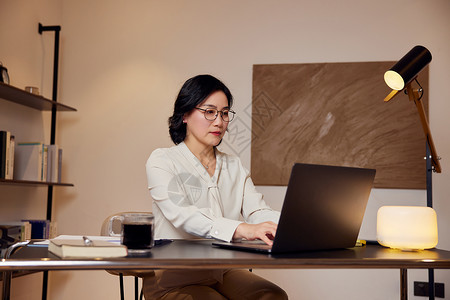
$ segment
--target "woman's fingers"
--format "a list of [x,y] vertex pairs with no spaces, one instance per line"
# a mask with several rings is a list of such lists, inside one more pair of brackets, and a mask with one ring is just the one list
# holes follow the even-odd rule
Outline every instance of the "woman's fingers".
[[275,236],[276,231],[277,227],[277,224],[270,222],[262,222],[264,223],[254,224],[241,223],[237,228],[233,237],[233,238],[238,239],[245,238],[243,239],[252,240],[259,239],[265,242],[266,244],[271,245],[273,244],[272,241]]

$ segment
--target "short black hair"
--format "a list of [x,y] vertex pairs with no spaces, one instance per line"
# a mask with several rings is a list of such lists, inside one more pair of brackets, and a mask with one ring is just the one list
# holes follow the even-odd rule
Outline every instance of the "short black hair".
[[176,145],[184,141],[186,137],[186,125],[183,121],[183,116],[191,111],[200,104],[213,93],[217,91],[222,91],[226,96],[228,100],[228,106],[231,108],[233,101],[232,95],[229,89],[218,79],[210,75],[198,75],[187,80],[183,85],[175,101],[173,114],[169,119],[169,131],[171,139]]

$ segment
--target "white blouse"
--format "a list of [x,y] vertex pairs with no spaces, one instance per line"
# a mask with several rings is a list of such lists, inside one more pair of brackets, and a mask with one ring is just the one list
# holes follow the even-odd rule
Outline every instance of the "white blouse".
[[153,213],[155,217],[155,239],[167,239],[196,238],[200,237],[231,241],[236,228],[242,221],[253,224],[268,221],[279,222],[279,212],[274,211],[264,203],[262,194],[257,192],[248,172],[243,166],[239,158],[216,150],[216,167],[214,175],[210,176],[205,168],[183,142],[174,147],[156,149],[150,156],[146,164],[148,187],[153,200]]

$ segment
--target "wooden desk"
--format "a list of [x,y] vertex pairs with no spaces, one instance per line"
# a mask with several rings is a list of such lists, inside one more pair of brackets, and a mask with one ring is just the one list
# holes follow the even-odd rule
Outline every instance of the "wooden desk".
[[[308,252],[279,255],[269,255],[220,249],[211,245],[212,241],[208,240],[194,241],[178,240],[169,244],[153,248],[148,257],[131,257],[111,259],[61,259],[48,252],[46,247],[27,246],[16,252],[11,259],[1,260],[0,265],[0,272],[8,272],[16,270],[42,271],[49,270],[132,270],[171,269],[207,269],[230,268],[303,269],[399,269],[401,274],[406,275],[406,269],[450,269],[450,251],[438,250],[426,250],[418,252],[404,252],[373,245],[340,250]],[[406,300],[406,287],[401,286],[401,298]],[[401,283],[406,283],[402,278]]]

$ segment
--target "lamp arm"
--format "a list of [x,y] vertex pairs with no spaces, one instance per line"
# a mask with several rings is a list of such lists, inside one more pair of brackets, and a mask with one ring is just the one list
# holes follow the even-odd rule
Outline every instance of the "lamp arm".
[[414,102],[417,108],[426,138],[431,154],[431,162],[434,167],[434,171],[441,174],[441,168],[439,160],[441,158],[437,154],[433,139],[432,137],[430,128],[428,123],[423,104],[421,100],[417,89],[413,89],[410,82],[406,87],[409,99]]

